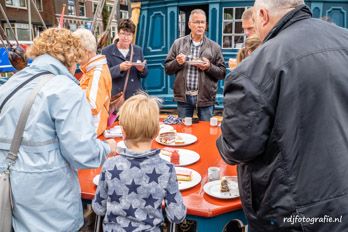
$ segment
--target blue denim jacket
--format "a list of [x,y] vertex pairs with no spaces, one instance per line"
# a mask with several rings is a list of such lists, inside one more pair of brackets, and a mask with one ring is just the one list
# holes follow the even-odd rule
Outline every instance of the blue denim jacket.
[[179,223],[184,220],[186,213],[186,209],[181,194],[178,189],[175,170],[174,166],[158,156],[160,150],[150,150],[141,154],[133,152],[127,149],[119,149],[120,156],[115,157],[107,160],[103,166],[96,194],[92,206],[97,215],[105,215],[103,224],[104,231],[135,231],[160,231],[159,227],[163,222],[162,203],[164,199],[165,210],[168,220],[175,223]]

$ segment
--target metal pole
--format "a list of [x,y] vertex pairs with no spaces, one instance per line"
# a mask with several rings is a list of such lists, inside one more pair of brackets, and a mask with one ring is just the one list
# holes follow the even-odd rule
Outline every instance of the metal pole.
[[95,223],[94,232],[99,232],[100,231],[101,217],[102,216],[96,215],[97,218],[96,219]]
[[32,28],[31,13],[31,1],[29,0],[27,1],[28,5],[28,16],[29,32],[29,36],[31,42],[33,38],[32,33]]
[[106,27],[104,30],[105,31],[109,31],[110,27],[111,27],[111,23],[115,15],[115,13],[116,11],[119,18],[120,10],[120,4],[118,0],[114,0],[114,3],[112,9],[110,13]]
[[0,5],[0,9],[4,17],[5,18],[8,25],[12,34],[13,34],[15,40],[18,46],[19,46],[19,42],[18,41],[15,33],[12,27],[6,14],[1,4]]
[[1,34],[0,37],[1,43],[2,43],[7,54],[9,57],[8,47],[3,40]]
[[47,28],[47,27],[38,9],[35,2],[33,1],[35,0],[31,0],[32,5],[33,3],[34,8],[36,11],[39,17],[41,22],[44,27],[45,31]]
[[91,25],[91,31],[95,36],[96,32],[97,24],[98,24],[97,22],[98,20],[101,16],[102,10],[104,6],[105,2],[105,0],[100,0],[97,5],[97,7],[95,11]]
[[126,1],[129,3],[127,3],[128,5],[128,18],[130,19],[132,16],[132,11],[131,0]]
[[12,48],[12,45],[9,40],[7,36],[6,35],[5,31],[1,25],[0,26],[0,35],[2,38],[2,39],[6,40],[7,45],[6,49],[11,48]]

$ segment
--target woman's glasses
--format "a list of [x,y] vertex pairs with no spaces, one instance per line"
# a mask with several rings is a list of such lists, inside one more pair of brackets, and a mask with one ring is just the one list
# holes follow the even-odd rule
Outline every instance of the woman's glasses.
[[130,38],[133,37],[133,34],[131,33],[120,32],[119,35],[119,36],[126,37]]

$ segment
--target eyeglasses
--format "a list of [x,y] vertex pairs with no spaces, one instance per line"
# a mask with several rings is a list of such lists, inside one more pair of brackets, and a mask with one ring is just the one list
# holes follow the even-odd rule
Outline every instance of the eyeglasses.
[[120,32],[119,35],[120,36],[125,37],[129,37],[127,38],[133,37],[133,34],[131,33]]
[[197,25],[200,24],[206,24],[206,21],[192,21],[192,23]]

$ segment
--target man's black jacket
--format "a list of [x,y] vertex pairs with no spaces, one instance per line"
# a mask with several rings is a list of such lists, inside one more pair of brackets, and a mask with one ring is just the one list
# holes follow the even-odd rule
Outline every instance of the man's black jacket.
[[[249,222],[251,232],[286,231],[337,232],[348,231],[348,31],[318,19],[312,19],[309,9],[305,6],[301,6],[288,13],[273,29],[267,37],[265,43],[239,65],[225,81],[224,96],[224,117],[222,125],[222,135],[217,141],[217,145],[223,159],[230,164],[238,164],[239,185],[243,208]],[[331,217],[342,218],[341,223],[321,223]],[[290,219],[284,217],[292,217],[306,222],[292,224]]]

